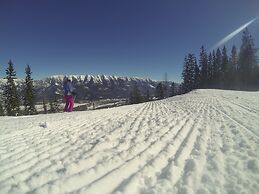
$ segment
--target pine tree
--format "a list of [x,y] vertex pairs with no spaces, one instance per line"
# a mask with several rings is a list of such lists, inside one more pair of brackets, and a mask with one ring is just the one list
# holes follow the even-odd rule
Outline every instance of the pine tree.
[[184,94],[184,89],[183,82],[179,85],[177,93],[179,95]]
[[190,84],[190,72],[189,68],[190,69],[188,61],[188,57],[187,55],[184,59],[184,62],[182,76],[183,82],[181,90],[185,93],[186,91],[186,93],[190,91],[191,91]]
[[232,89],[237,88],[238,82],[238,61],[237,50],[234,44],[231,51],[231,58],[230,56],[229,66],[228,75],[227,75],[230,85],[230,86]]
[[25,81],[24,101],[25,113],[26,114],[32,115],[33,114],[37,114],[37,111],[35,107],[35,93],[33,85],[33,80],[31,76],[32,72],[31,73],[31,68],[28,64],[25,69],[26,76]]
[[199,64],[200,69],[201,73],[200,71],[201,81],[201,87],[203,88],[207,88],[208,80],[208,61],[207,54],[205,50],[204,46],[201,47],[200,55]]
[[164,98],[167,98],[169,96],[168,91],[168,84],[169,86],[168,80],[167,71],[164,75],[164,84],[162,84],[163,86]]
[[162,82],[161,82],[157,85],[156,90],[156,97],[159,99],[164,99],[165,97],[165,88]]
[[216,88],[217,77],[218,69],[217,65],[216,54],[214,50],[213,49],[212,56],[212,71],[211,86],[212,88]]
[[54,100],[50,101],[49,104],[50,108],[49,112],[52,113],[56,113],[61,111],[60,104],[60,103],[55,95]]
[[215,70],[214,79],[216,88],[220,88],[220,80],[221,70],[222,58],[222,54],[219,48],[218,48],[216,52],[215,61]]
[[175,82],[172,82],[171,87],[171,94],[170,95],[171,97],[176,95],[176,93],[177,95],[176,86]]
[[140,92],[137,86],[137,84],[134,84],[132,91],[130,93],[129,102],[130,104],[134,104],[141,103],[142,101],[142,97]]
[[147,87],[145,99],[146,102],[150,101],[150,93],[148,88]]
[[238,57],[237,50],[235,45],[233,45],[231,52],[231,56],[230,60],[232,68],[236,71],[238,70]]
[[227,77],[227,73],[229,69],[229,64],[227,52],[225,45],[222,50],[222,56],[221,69],[220,76],[221,82],[220,80],[221,84],[221,88],[226,88],[226,86],[228,83]]
[[208,88],[211,88],[213,83],[213,57],[212,53],[209,53],[208,60]]
[[0,116],[4,116],[5,114],[4,115],[4,111],[1,101],[0,104]]
[[14,69],[12,61],[10,60],[8,63],[8,67],[6,70],[6,76],[7,82],[4,88],[4,96],[5,106],[6,112],[8,116],[15,116],[19,114],[20,113],[19,100],[16,86],[14,80],[15,78],[16,80],[16,73]]
[[201,86],[201,79],[200,70],[197,63],[196,58],[194,61],[195,65],[194,63],[194,88],[192,89],[197,89],[201,87],[200,84]]
[[191,90],[195,89],[195,67],[197,63],[196,56],[195,58],[194,54],[187,54],[189,55],[185,57],[184,62],[184,66],[182,74],[183,83],[182,87],[183,87],[182,89],[184,93],[190,92]]
[[243,87],[248,87],[254,84],[255,84],[256,77],[257,65],[257,59],[256,54],[257,50],[254,45],[252,37],[249,32],[247,28],[243,31],[242,42],[240,49],[238,65],[239,75],[240,79],[242,83],[241,83]]
[[2,93],[0,93],[0,116],[4,116],[5,114],[4,108],[3,105],[3,100],[4,98]]

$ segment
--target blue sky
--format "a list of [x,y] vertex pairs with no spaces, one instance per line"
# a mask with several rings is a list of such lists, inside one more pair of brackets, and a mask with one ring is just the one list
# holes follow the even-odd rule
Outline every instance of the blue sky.
[[[147,77],[158,80],[162,80],[166,71],[169,80],[180,81],[184,56],[190,52],[198,54],[200,46],[204,45],[208,49],[225,36],[255,17],[259,14],[259,0],[187,0],[83,0],[0,0],[0,77],[4,76],[8,60],[12,58],[19,78],[24,77],[24,69],[27,63],[32,65],[33,77],[37,79],[56,74],[100,74],[130,76]],[[259,24],[258,20],[248,27],[258,48],[259,46]],[[225,45],[230,49],[233,44],[240,45],[241,33]]]

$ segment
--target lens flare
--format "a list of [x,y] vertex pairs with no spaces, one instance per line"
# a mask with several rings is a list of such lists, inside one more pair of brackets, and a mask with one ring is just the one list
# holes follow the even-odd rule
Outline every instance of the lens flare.
[[240,27],[225,37],[212,47],[211,50],[219,48],[221,46],[231,39],[240,32],[251,24],[256,20],[259,19],[259,16],[256,17],[250,21]]

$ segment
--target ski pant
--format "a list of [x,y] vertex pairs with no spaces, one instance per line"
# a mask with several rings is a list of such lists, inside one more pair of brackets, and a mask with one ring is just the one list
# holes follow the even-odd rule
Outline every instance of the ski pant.
[[64,111],[67,112],[72,112],[73,110],[74,104],[74,100],[72,95],[65,95],[65,101],[66,103]]

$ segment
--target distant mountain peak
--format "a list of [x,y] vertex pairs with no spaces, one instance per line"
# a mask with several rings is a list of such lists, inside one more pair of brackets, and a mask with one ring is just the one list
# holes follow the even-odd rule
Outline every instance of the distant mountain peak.
[[[144,96],[148,89],[151,96],[155,96],[155,88],[159,82],[152,80],[148,78],[130,77],[126,76],[104,75],[51,75],[51,76],[38,80],[34,80],[34,84],[37,98],[38,101],[40,101],[44,98],[48,99],[59,98],[63,98],[63,80],[65,76],[68,76],[72,81],[77,91],[77,100],[92,100],[108,98],[128,98],[131,91],[134,85],[136,85]],[[15,80],[19,91],[22,91],[24,80],[20,79]],[[0,90],[7,81],[3,79],[0,79]]]

